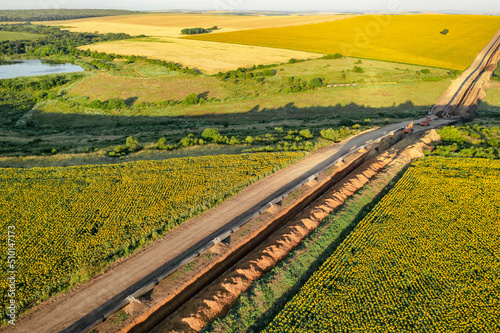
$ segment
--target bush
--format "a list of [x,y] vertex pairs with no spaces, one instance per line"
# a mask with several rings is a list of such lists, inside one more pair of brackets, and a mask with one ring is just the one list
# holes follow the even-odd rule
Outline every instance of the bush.
[[96,99],[97,100],[93,100],[89,103],[89,107],[95,109],[103,109],[104,105],[100,100]]
[[495,137],[492,138],[488,140],[488,144],[492,147],[498,147],[499,145],[499,140]]
[[262,72],[262,76],[274,76],[276,75],[276,71],[274,70],[268,69],[264,69]]
[[313,89],[315,88],[319,88],[319,87],[323,86],[323,80],[322,82],[321,78],[314,78],[309,81],[309,87]]
[[448,126],[450,127],[445,127],[437,131],[443,141],[448,142],[455,142],[459,143],[466,142],[467,140],[463,133],[457,128],[453,126]]
[[429,74],[430,73],[430,69],[423,69],[422,68],[421,73],[425,74]]
[[334,53],[336,54],[328,54],[323,56],[322,59],[337,59],[342,58],[342,54],[338,53]]
[[138,141],[138,139],[132,136],[128,136],[126,140],[126,147],[132,152],[140,150],[142,148]]
[[445,35],[447,35],[449,33],[449,29],[445,29],[441,31],[440,34]]
[[203,131],[202,136],[203,138],[209,140],[213,142],[217,142],[221,140],[222,136],[219,132],[217,128],[207,128]]
[[339,132],[331,128],[328,129],[322,129],[320,133],[323,138],[330,140],[335,142],[340,141],[340,137]]
[[184,98],[183,103],[186,105],[194,105],[198,104],[199,100],[198,95],[194,93],[191,93]]
[[461,71],[459,70],[451,70],[448,74],[449,76],[454,78],[460,75],[461,73]]
[[159,150],[170,150],[174,148],[174,146],[166,144],[166,139],[165,137],[161,137],[155,145],[155,148]]
[[299,134],[306,139],[310,139],[314,137],[314,136],[310,131],[309,129],[303,129],[305,130],[300,130]]
[[363,73],[365,72],[361,67],[355,66],[354,67],[354,72],[357,73]]
[[200,27],[196,27],[198,28],[186,28],[181,30],[181,33],[184,34],[190,35],[195,34],[199,34],[206,33],[210,32],[208,30]]
[[181,139],[180,142],[181,146],[184,147],[192,146],[198,144],[198,140],[196,138],[195,139],[193,134],[189,134],[188,136]]
[[127,106],[123,100],[119,98],[112,98],[104,105],[105,109],[122,109],[127,107]]

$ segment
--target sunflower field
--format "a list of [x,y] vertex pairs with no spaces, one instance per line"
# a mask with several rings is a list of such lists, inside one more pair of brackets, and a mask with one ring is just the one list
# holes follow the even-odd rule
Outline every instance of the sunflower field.
[[363,15],[336,21],[327,22],[281,27],[225,32],[184,37],[190,39],[270,47],[328,54],[340,53],[345,56],[355,57],[460,70],[464,70],[468,67],[479,52],[483,49],[499,30],[500,20],[499,16],[471,15],[418,14],[420,15]]
[[[117,256],[127,255],[129,249],[137,248],[154,235],[161,234],[171,229],[186,219],[220,202],[252,182],[304,156],[304,153],[290,153],[286,152],[211,156],[173,159],[161,161],[144,161],[107,165],[94,165],[21,169],[0,169],[0,224],[2,229],[0,247],[2,259],[4,263],[0,279],[0,289],[2,296],[2,304],[8,304],[7,257],[7,230],[14,225],[16,236],[15,243],[17,276],[16,281],[16,303],[22,308],[50,293],[60,290],[61,286],[70,284],[89,267],[98,266]],[[5,318],[3,306],[1,316]]]
[[414,162],[396,185],[357,226],[346,239],[285,306],[264,331],[269,332],[500,332],[500,191],[500,160],[483,159],[427,157]]

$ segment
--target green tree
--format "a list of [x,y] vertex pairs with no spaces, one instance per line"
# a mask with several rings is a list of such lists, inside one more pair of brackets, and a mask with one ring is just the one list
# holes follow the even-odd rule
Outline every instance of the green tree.
[[357,73],[363,73],[365,72],[361,67],[355,66],[354,67],[354,72]]
[[114,110],[117,109],[122,109],[127,107],[127,106],[123,100],[119,98],[111,98],[106,104],[105,108]]
[[207,140],[209,140],[213,142],[218,142],[221,138],[222,137],[217,128],[207,128],[203,131],[202,136],[203,138]]
[[310,131],[309,129],[303,129],[305,130],[300,130],[299,134],[306,139],[310,139],[314,137],[314,136]]
[[89,105],[90,108],[97,109],[102,109],[104,106],[104,104],[98,99],[94,100],[92,100]]
[[142,148],[140,144],[139,143],[138,139],[132,136],[128,136],[126,140],[126,147],[127,147],[129,151],[137,151],[141,149]]
[[323,86],[323,82],[322,82],[321,78],[314,78],[309,81],[309,86],[311,89],[318,88],[322,86]]
[[323,59],[337,59],[342,58],[342,54],[338,53],[334,53],[336,54],[328,54],[324,56],[323,55]]
[[183,103],[186,105],[194,105],[198,104],[199,100],[199,99],[196,93],[191,93],[184,98]]

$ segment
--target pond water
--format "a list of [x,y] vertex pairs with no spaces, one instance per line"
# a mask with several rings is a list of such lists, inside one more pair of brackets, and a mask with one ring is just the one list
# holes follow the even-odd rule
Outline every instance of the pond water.
[[4,62],[0,63],[0,79],[4,79],[27,76],[36,76],[50,74],[62,73],[81,72],[85,70],[82,67],[68,63],[58,63],[53,61],[49,61],[34,59],[29,60],[19,60]]

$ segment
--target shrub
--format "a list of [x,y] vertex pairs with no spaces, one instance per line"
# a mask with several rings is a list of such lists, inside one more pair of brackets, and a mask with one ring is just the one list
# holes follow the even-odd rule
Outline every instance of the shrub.
[[131,152],[140,150],[142,148],[138,141],[138,139],[132,136],[128,136],[126,140],[126,146]]
[[97,100],[93,100],[89,103],[89,107],[95,109],[101,109],[105,106],[104,105],[100,100],[96,99]]
[[451,70],[448,74],[449,76],[454,78],[460,75],[461,73],[461,71],[459,70]]
[[447,35],[449,33],[449,29],[445,29],[441,31],[440,34],[445,35]]
[[323,86],[323,82],[322,82],[321,78],[314,78],[309,81],[309,87],[313,89],[315,88],[319,88],[319,87]]
[[210,32],[206,29],[199,27],[195,28],[186,28],[181,30],[182,35],[183,34],[187,34],[189,35],[194,34],[199,34],[206,33]]
[[198,95],[194,93],[191,93],[184,98],[183,103],[186,105],[194,105],[198,104],[199,100]]
[[341,141],[339,140],[340,138],[339,133],[335,130],[331,128],[327,129],[323,129],[320,133],[323,138],[333,141]]
[[448,126],[450,127],[445,127],[437,131],[443,141],[452,142],[458,142],[456,143],[466,142],[467,140],[463,133],[457,128],[453,126]]
[[127,106],[123,100],[119,98],[112,98],[105,104],[105,108],[108,109],[122,109],[127,107]]
[[336,54],[328,54],[323,56],[322,59],[337,59],[342,58],[342,54],[338,53],[334,53]]
[[173,146],[169,145],[166,144],[166,139],[165,137],[161,137],[155,145],[155,148],[159,150],[170,150],[174,148]]
[[222,137],[217,128],[207,128],[203,131],[202,136],[203,138],[209,140],[213,142],[217,142],[221,140],[221,136]]
[[198,140],[194,138],[194,136],[193,134],[189,134],[188,136],[181,139],[180,142],[181,146],[184,147],[192,146],[197,144],[198,142]]
[[354,72],[357,73],[363,73],[365,72],[361,67],[355,66],[354,67]]
[[430,69],[423,69],[422,68],[421,73],[425,74],[429,74],[430,73]]
[[304,129],[299,132],[300,135],[306,139],[310,139],[314,137],[314,136],[310,131],[309,129]]
[[274,70],[268,69],[264,69],[262,72],[262,76],[274,76],[276,75],[276,71]]

